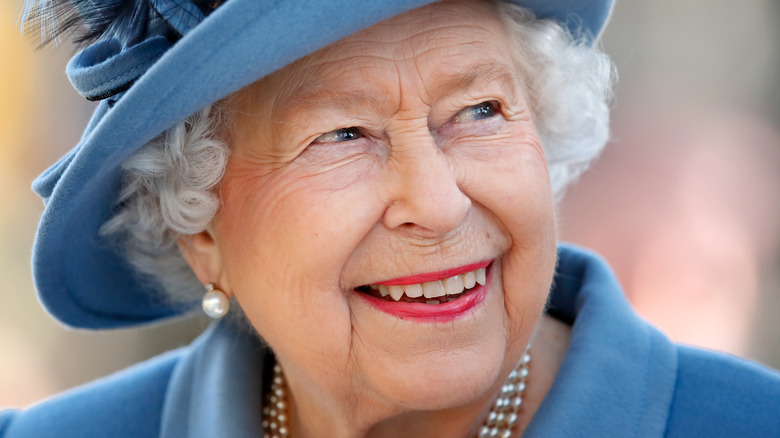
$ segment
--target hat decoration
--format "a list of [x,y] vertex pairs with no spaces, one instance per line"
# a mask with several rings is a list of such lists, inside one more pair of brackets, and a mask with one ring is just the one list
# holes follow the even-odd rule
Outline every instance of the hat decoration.
[[73,42],[77,45],[82,46],[91,44],[100,39],[115,38],[121,41],[134,42],[143,37],[149,24],[155,16],[163,18],[180,37],[185,34],[226,0],[39,0],[28,0],[24,5],[20,20],[23,25],[30,24],[26,30],[31,33],[36,32],[40,33],[42,45],[59,40],[63,34],[70,33],[74,35]]
[[43,45],[59,41],[62,35],[68,33],[73,34],[73,42],[79,46],[88,46],[69,62],[66,72],[75,89],[87,99],[93,101],[107,99],[126,90],[178,40],[186,34],[225,1],[222,0],[103,0],[31,0],[26,3],[21,18],[23,25],[30,23],[27,33],[39,33]]

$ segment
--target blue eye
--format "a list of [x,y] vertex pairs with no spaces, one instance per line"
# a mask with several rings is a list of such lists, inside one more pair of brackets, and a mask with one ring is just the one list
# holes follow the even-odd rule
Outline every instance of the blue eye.
[[453,120],[458,123],[470,122],[487,119],[495,116],[498,104],[494,101],[487,101],[464,108],[456,114]]
[[355,140],[362,138],[363,136],[358,127],[350,127],[348,128],[340,128],[321,135],[314,140],[314,143],[322,143],[341,142]]

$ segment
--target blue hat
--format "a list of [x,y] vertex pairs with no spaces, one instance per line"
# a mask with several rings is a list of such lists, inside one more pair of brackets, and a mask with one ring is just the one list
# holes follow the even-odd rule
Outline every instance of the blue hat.
[[[85,17],[97,41],[77,54],[68,65],[68,75],[79,92],[90,100],[101,100],[79,144],[35,181],[32,188],[43,198],[45,205],[33,249],[33,273],[39,296],[46,309],[67,326],[92,329],[115,328],[142,324],[189,312],[191,307],[171,305],[153,285],[142,281],[117,249],[99,236],[98,230],[112,216],[122,177],[121,163],[133,152],[181,119],[314,51],[383,20],[431,2],[427,0],[139,0],[123,2],[134,6],[116,17],[88,16],[96,11],[95,4],[118,2],[70,0],[75,12]],[[541,18],[552,18],[592,41],[598,37],[612,9],[612,0],[514,0]]]

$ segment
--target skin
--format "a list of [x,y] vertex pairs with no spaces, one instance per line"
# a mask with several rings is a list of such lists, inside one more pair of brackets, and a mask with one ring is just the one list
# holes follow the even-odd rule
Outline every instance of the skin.
[[[337,42],[247,87],[230,100],[237,118],[228,138],[233,152],[220,190],[222,207],[207,231],[180,240],[182,252],[202,282],[216,282],[223,291],[236,297],[254,327],[271,346],[286,375],[292,398],[289,414],[292,437],[407,436],[454,437],[475,435],[502,383],[539,326],[538,344],[519,432],[524,428],[550,385],[568,343],[568,328],[552,321],[539,322],[551,282],[555,260],[555,225],[553,204],[546,163],[527,101],[524,83],[511,58],[508,35],[492,6],[481,1],[441,2],[405,13]],[[388,279],[457,267],[483,260],[493,260],[489,292],[484,302],[461,318],[446,322],[417,322],[400,319],[371,307],[354,288]],[[347,136],[333,130],[354,127]]]

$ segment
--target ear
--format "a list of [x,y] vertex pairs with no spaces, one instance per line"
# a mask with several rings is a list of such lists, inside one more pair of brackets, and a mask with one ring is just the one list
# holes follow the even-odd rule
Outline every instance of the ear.
[[200,282],[204,285],[212,282],[216,283],[219,289],[227,293],[229,286],[222,281],[222,264],[221,253],[211,230],[208,229],[196,234],[180,236],[177,242],[180,252],[191,268]]

